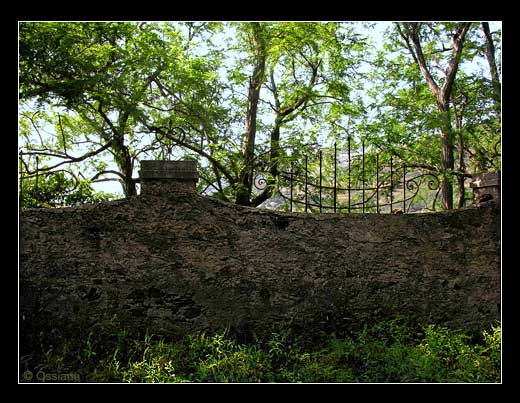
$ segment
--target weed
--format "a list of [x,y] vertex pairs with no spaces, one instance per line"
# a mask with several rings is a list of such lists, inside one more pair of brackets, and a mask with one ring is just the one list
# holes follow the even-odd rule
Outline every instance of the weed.
[[189,335],[172,342],[148,334],[141,338],[131,338],[125,331],[115,334],[112,350],[93,341],[90,333],[80,349],[74,350],[68,345],[23,357],[21,366],[31,369],[44,367],[51,371],[77,371],[85,382],[227,382],[242,383],[265,382],[450,382],[500,382],[501,344],[501,328],[499,323],[476,340],[459,330],[452,330],[435,325],[419,326],[398,318],[366,327],[349,337],[324,336],[320,342],[310,347],[304,342],[305,338],[290,329],[274,330],[264,338],[257,337],[251,342],[240,342],[225,331],[212,334],[204,333]]

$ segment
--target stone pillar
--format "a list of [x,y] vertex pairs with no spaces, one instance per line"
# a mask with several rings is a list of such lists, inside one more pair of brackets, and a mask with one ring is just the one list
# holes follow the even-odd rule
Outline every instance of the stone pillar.
[[161,195],[171,193],[191,193],[195,192],[196,184],[198,180],[197,162],[189,160],[183,161],[149,160],[141,161],[141,168],[139,172],[141,187],[141,194],[150,194]]
[[500,203],[500,192],[501,180],[500,172],[485,172],[487,173],[473,174],[473,180],[471,186],[473,190],[473,199],[475,203],[479,203],[485,201],[493,199],[498,203]]

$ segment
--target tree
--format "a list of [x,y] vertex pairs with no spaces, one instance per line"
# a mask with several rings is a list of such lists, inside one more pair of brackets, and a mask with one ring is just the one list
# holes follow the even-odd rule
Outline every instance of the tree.
[[89,181],[81,180],[69,171],[59,170],[46,175],[35,175],[28,177],[22,176],[20,182],[20,208],[49,208],[58,207],[75,206],[87,203],[95,203],[109,200],[113,195],[102,192],[96,192]]
[[[303,157],[309,144],[337,143],[343,147],[349,136],[357,145],[362,137],[371,152],[384,149],[401,157],[408,166],[426,169],[443,177],[443,207],[453,207],[453,184],[458,182],[459,206],[463,203],[463,179],[474,169],[487,169],[497,164],[497,134],[500,130],[500,100],[497,96],[501,60],[493,55],[500,51],[500,32],[491,32],[486,24],[452,23],[397,23],[383,50],[375,55],[356,24],[304,22],[200,23],[20,23],[20,137],[26,165],[25,176],[47,175],[65,168],[80,180],[90,183],[119,180],[126,196],[137,194],[135,171],[140,159],[196,159],[199,163],[199,191],[239,204],[258,206],[276,193],[278,179],[292,161]],[[486,58],[491,80],[478,73],[459,69],[478,55]],[[363,63],[371,69],[359,71]]]
[[[160,136],[208,161],[207,169],[203,169],[202,178],[223,199],[245,205],[257,206],[272,196],[281,163],[284,157],[282,129],[299,133],[295,136],[286,135],[285,144],[300,145],[304,136],[302,126],[312,120],[323,128],[327,121],[337,120],[341,109],[351,104],[350,95],[351,88],[347,83],[348,76],[358,64],[364,48],[363,40],[353,33],[350,27],[335,23],[261,23],[228,24],[224,32],[226,38],[222,41],[230,45],[218,51],[230,55],[239,52],[226,65],[227,81],[224,85],[224,92],[228,94],[225,111],[220,111],[221,122],[213,120],[212,135],[208,135],[208,130],[201,134],[202,121],[190,127],[181,127],[177,125],[153,125],[148,127]],[[265,187],[259,193],[254,189],[255,175],[263,171],[267,177]],[[316,119],[313,115],[320,112],[325,119]],[[207,142],[198,141],[202,135],[206,136]]]
[[240,180],[236,198],[237,204],[248,205],[250,201],[254,177],[253,176],[254,153],[256,139],[258,106],[261,88],[265,80],[265,67],[267,58],[266,39],[266,31],[260,22],[254,22],[248,24],[245,30],[248,37],[248,41],[251,47],[249,51],[252,57],[253,70],[249,82],[247,100],[247,108],[245,124],[245,129],[242,141],[242,147],[243,169],[239,174]]
[[431,68],[428,63],[423,52],[420,35],[421,31],[422,23],[398,23],[397,26],[399,33],[404,41],[407,48],[412,56],[414,61],[418,66],[431,91],[435,97],[437,109],[440,113],[441,120],[439,129],[442,143],[442,166],[443,170],[442,189],[442,200],[444,208],[449,209],[453,209],[453,188],[450,180],[448,176],[452,174],[455,168],[454,163],[454,147],[453,132],[450,113],[450,105],[453,88],[466,35],[471,26],[471,23],[462,23],[456,24],[453,28],[454,32],[452,37],[451,54],[444,72],[444,82],[440,87],[431,72]]
[[494,92],[493,93],[495,102],[500,103],[501,99],[501,86],[497,66],[495,55],[495,48],[494,41],[492,35],[490,31],[489,22],[482,22],[482,28],[485,39],[485,52],[489,67]]
[[[155,85],[163,76],[168,83],[175,82],[179,88],[190,86],[194,81],[202,83],[209,68],[208,64],[198,60],[198,69],[183,69],[187,65],[195,61],[184,57],[186,45],[194,37],[183,38],[179,30],[169,25],[162,27],[156,24],[132,23],[20,23],[20,99],[23,104],[21,115],[21,125],[25,128],[20,132],[26,141],[25,154],[32,156],[49,157],[59,161],[46,167],[44,171],[52,171],[64,165],[87,162],[97,171],[90,180],[95,182],[107,175],[116,175],[122,186],[126,197],[136,195],[136,183],[133,177],[134,166],[139,156],[161,147],[161,143],[148,132],[143,124],[149,117],[151,108],[157,108],[155,101],[157,92],[162,90]],[[40,136],[40,144],[36,146],[35,141],[29,137],[39,130],[35,120],[36,114],[48,124],[55,126],[56,130],[44,139]],[[106,170],[102,157],[109,157],[115,162],[117,170]],[[78,156],[72,154],[80,145],[86,146],[87,151]],[[199,95],[194,88],[190,93]],[[181,113],[177,107],[172,105],[176,112]],[[28,101],[38,100],[37,105]]]
[[[35,148],[29,144],[26,154],[53,157],[61,161],[46,169],[52,170],[62,165],[86,160],[98,155],[109,149],[119,169],[117,173],[122,182],[125,195],[136,195],[135,184],[131,181],[132,155],[125,141],[136,108],[130,100],[139,96],[139,89],[128,73],[124,74],[122,70],[128,63],[126,46],[131,46],[126,39],[136,33],[135,26],[128,24],[72,23],[20,23],[20,97],[22,101],[37,97],[40,105],[47,103],[59,108],[57,115],[59,124],[59,132],[55,133],[56,144],[42,143],[40,148]],[[77,128],[87,135],[95,134],[99,139],[99,146],[77,157],[68,153],[83,134],[74,131],[71,122],[74,118],[81,120],[81,125]],[[22,118],[28,118],[27,114],[22,113]],[[61,150],[57,149],[58,142]]]
[[[406,42],[403,37],[409,28],[411,36],[412,25],[393,25],[384,34],[384,45],[370,57],[372,67],[366,78],[369,100],[368,113],[358,126],[357,131],[365,133],[365,141],[381,152],[389,151],[408,167],[433,177],[444,178],[457,185],[457,207],[463,207],[467,199],[472,197],[468,194],[466,179],[474,173],[491,169],[500,170],[500,101],[496,102],[492,83],[486,70],[486,43],[478,24],[474,24],[466,34],[448,104],[449,110],[446,114],[439,110],[436,97],[409,49],[415,50],[411,38]],[[440,90],[446,83],[446,75],[453,57],[453,36],[458,24],[442,23],[422,24],[419,31],[420,45],[429,71]],[[443,162],[441,129],[448,115],[451,127],[454,170],[447,171]],[[496,46],[495,52],[500,52],[500,30],[492,33]],[[497,70],[500,70],[500,59],[496,58]]]

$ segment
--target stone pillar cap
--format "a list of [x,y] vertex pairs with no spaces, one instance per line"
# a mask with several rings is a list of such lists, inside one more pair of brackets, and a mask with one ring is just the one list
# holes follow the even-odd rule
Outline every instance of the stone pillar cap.
[[144,160],[140,162],[141,168],[139,172],[140,179],[167,179],[190,180],[198,180],[197,161],[190,160],[178,161],[156,160]]

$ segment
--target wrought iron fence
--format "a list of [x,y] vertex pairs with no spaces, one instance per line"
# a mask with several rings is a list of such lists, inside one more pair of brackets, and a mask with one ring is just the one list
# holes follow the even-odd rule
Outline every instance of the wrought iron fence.
[[366,152],[365,143],[361,142],[361,152],[352,149],[350,137],[345,149],[340,151],[336,143],[329,149],[317,148],[296,156],[287,151],[283,153],[285,157],[277,161],[277,177],[270,181],[265,173],[258,173],[255,178],[255,186],[262,191],[269,183],[274,184],[277,193],[284,202],[284,210],[310,212],[342,212],[405,213],[419,211],[435,211],[439,205],[440,180],[433,169],[428,169],[415,165],[406,164],[395,155],[389,152]]

